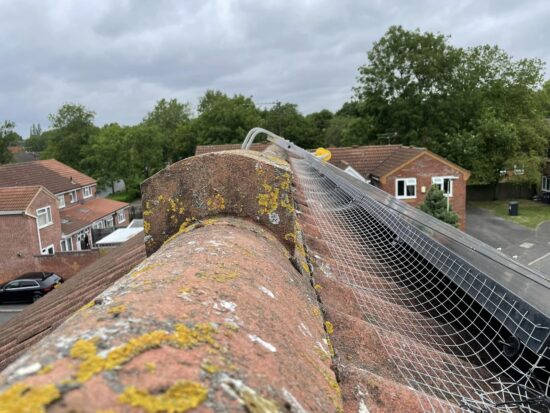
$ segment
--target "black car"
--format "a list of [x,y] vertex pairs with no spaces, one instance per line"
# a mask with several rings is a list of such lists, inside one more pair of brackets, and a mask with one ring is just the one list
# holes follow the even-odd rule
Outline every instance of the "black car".
[[0,303],[15,302],[34,302],[63,282],[63,278],[55,273],[47,272],[33,272],[24,274],[0,286]]

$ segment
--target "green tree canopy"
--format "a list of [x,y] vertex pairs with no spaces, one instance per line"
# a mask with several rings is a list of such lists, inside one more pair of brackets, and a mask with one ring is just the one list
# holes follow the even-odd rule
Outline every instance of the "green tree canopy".
[[[90,144],[92,137],[97,133],[98,129],[94,124],[95,113],[78,104],[64,104],[57,113],[49,115],[49,119],[51,123],[51,135],[48,140],[47,146],[42,155],[43,159],[53,158],[68,165],[77,169],[82,169],[83,149]],[[92,172],[85,169],[86,172]]]
[[418,207],[424,212],[435,217],[436,218],[456,227],[458,226],[459,217],[452,209],[449,205],[449,210],[447,210],[447,199],[442,190],[435,185],[432,185],[427,193],[423,204]]
[[235,95],[231,97],[219,91],[208,90],[200,100],[198,108],[198,117],[194,119],[191,125],[191,132],[195,137],[198,144],[205,145],[232,143],[241,143],[249,130],[262,124],[262,120],[260,112],[250,97],[246,97],[242,95]]
[[181,103],[174,99],[169,100],[161,99],[157,103],[154,109],[144,119],[145,124],[156,127],[162,135],[162,140],[163,160],[168,163],[178,160],[191,155],[194,153],[195,142],[192,136],[189,132],[189,124],[192,113],[191,107],[189,103]]
[[14,138],[14,133],[15,123],[6,120],[3,124],[0,124],[0,164],[10,163],[12,159],[12,153],[7,149],[12,145]]
[[[477,46],[465,49],[452,46],[448,37],[438,34],[409,31],[393,25],[368,53],[368,63],[360,68],[356,96],[364,111],[358,110],[361,117],[370,117],[373,126],[370,134],[395,133],[400,143],[425,147],[473,171],[471,182],[484,183],[496,183],[500,178],[499,170],[527,156],[535,163],[539,164],[550,135],[550,127],[544,120],[544,110],[539,92],[542,85],[543,63],[537,59],[515,60],[496,46]],[[538,175],[526,175],[522,178],[536,183]]]
[[322,143],[322,139],[317,128],[310,118],[304,117],[298,110],[296,104],[278,102],[268,110],[263,112],[264,120],[263,124],[266,129],[292,141],[303,148],[313,148],[317,147]]

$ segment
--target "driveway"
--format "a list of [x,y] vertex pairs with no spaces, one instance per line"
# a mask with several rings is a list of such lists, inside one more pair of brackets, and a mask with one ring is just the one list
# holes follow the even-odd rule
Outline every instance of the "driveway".
[[4,305],[0,305],[0,326],[5,323],[10,319],[15,316],[20,312],[24,310],[29,304],[2,304]]
[[495,248],[500,248],[503,253],[534,269],[538,270],[546,274],[550,274],[550,220],[540,224],[535,231],[531,229],[496,216],[488,211],[469,205],[467,207],[467,233]]

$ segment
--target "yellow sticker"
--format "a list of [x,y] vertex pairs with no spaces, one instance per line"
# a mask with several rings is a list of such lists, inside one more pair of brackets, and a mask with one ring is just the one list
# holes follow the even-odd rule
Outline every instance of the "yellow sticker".
[[330,160],[332,155],[330,151],[324,148],[318,148],[315,152],[315,156],[325,161],[329,161]]

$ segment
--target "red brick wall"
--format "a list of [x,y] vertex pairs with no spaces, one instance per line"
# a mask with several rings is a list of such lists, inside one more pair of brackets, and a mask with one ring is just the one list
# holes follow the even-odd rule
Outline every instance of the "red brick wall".
[[[413,206],[418,207],[424,200],[426,194],[432,184],[431,181],[432,177],[441,176],[456,176],[460,178],[453,182],[453,195],[449,199],[451,207],[460,216],[459,228],[464,230],[466,226],[466,182],[462,172],[453,168],[429,155],[425,154],[419,158],[387,178],[386,182],[380,184],[381,189],[395,196],[396,194],[396,179],[401,178],[417,178],[416,198],[402,200]],[[421,190],[424,185],[426,191],[423,194]]]
[[124,211],[125,220],[121,222],[118,221],[118,212],[117,210],[116,225],[118,227],[127,227],[129,224],[129,208],[125,208]]
[[54,272],[66,279],[71,277],[85,267],[89,265],[99,258],[100,254],[99,250],[85,250],[87,251],[71,252],[65,252],[57,253],[52,256],[36,256],[37,271]]
[[0,218],[0,255],[1,259],[0,272],[0,283],[10,280],[25,272],[28,267],[30,272],[34,270],[34,255],[40,253],[36,236],[37,231],[36,226],[35,219],[24,215],[2,215]]

